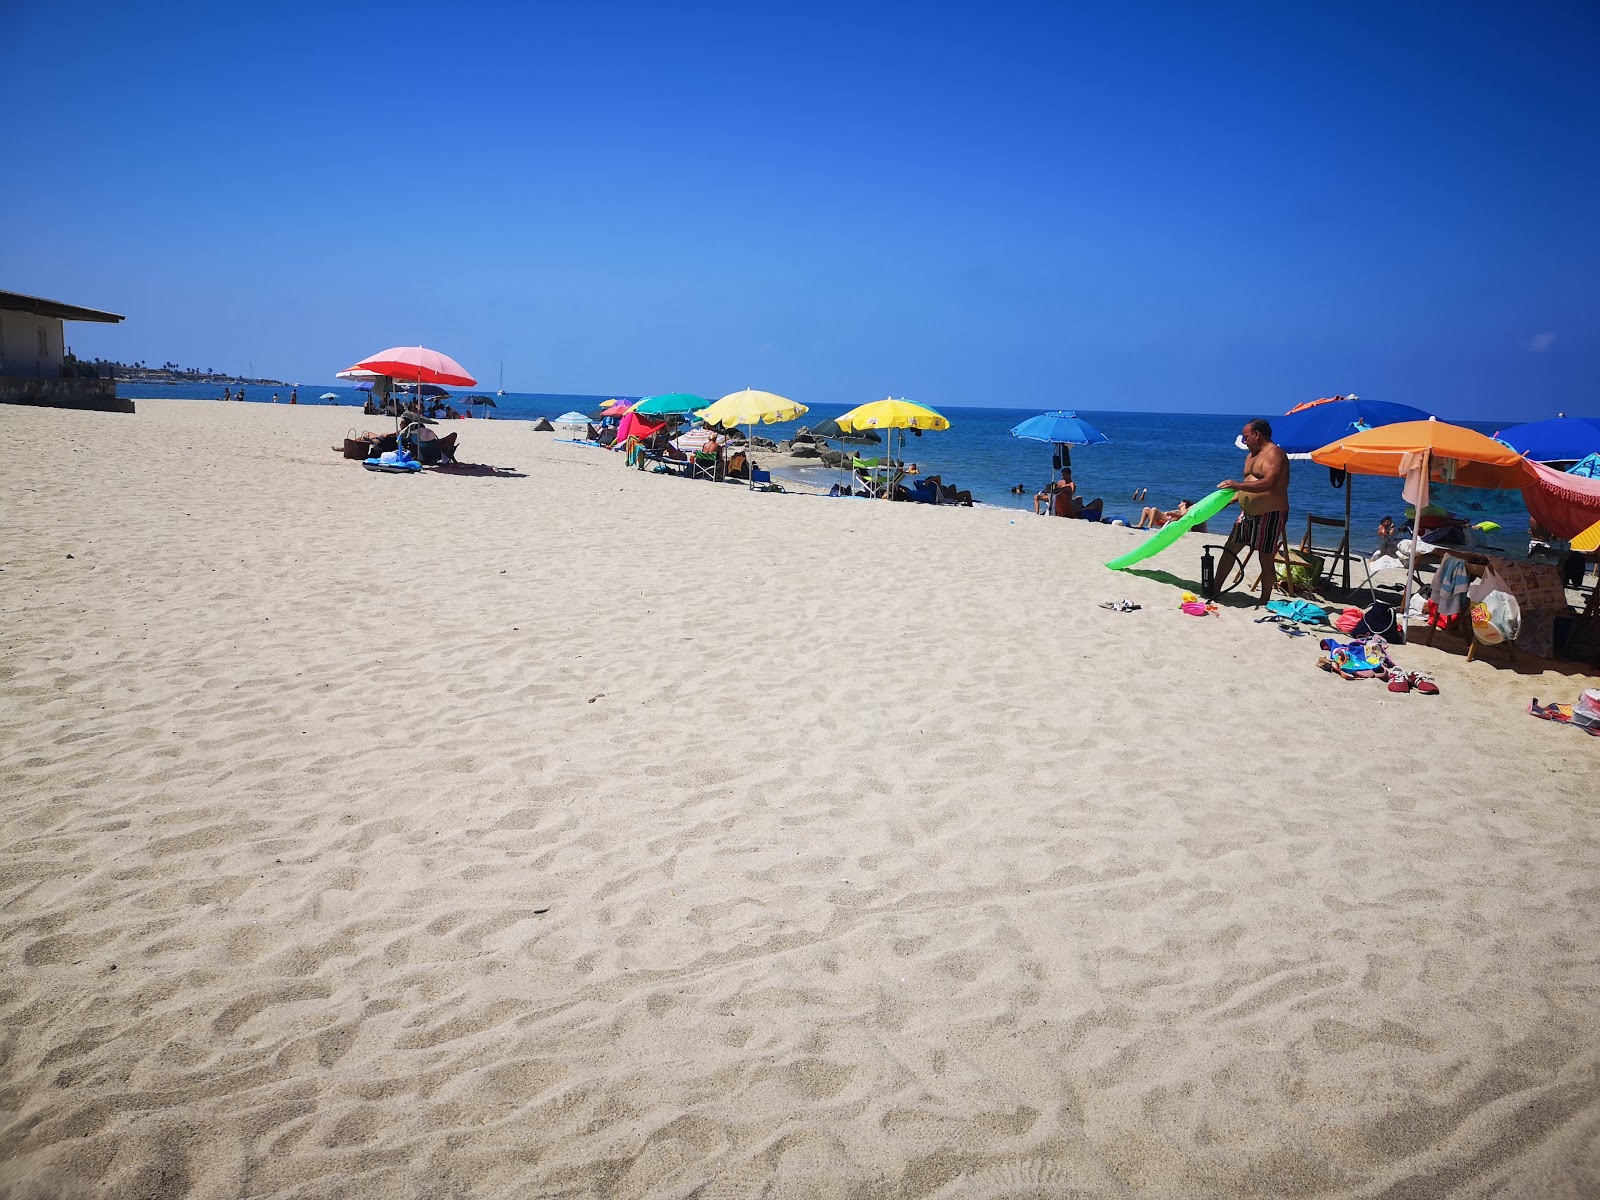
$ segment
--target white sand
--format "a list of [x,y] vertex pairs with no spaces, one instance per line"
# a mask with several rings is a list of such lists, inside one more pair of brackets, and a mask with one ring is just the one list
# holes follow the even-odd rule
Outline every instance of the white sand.
[[[506,422],[460,422],[464,458],[515,469],[514,477],[374,476],[328,450],[350,426],[382,426],[346,410],[141,401],[135,417],[0,407],[8,464],[0,473],[0,899],[4,1057],[0,1190],[14,1197],[692,1196],[699,1197],[1600,1195],[1600,740],[1525,716],[1527,699],[1572,700],[1581,678],[1423,646],[1396,651],[1403,665],[1435,673],[1442,696],[1397,695],[1315,670],[1316,644],[1253,625],[1246,608],[1201,620],[1176,613],[1174,587],[1100,566],[1135,542],[1129,531],[983,511],[764,494],[625,471],[620,458]],[[1198,555],[1192,538],[1154,565],[1193,581]],[[1095,606],[1126,594],[1146,607],[1125,616]]]

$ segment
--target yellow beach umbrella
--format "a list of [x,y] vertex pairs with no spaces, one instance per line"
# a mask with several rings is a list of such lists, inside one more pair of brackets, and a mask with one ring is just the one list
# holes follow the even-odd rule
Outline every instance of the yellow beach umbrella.
[[[769,392],[746,389],[725,396],[696,414],[705,422],[723,427],[742,425],[747,427],[747,441],[753,437],[753,425],[792,421],[809,410],[807,406]],[[752,489],[755,484],[747,453],[747,475]]]
[[1596,523],[1574,537],[1571,542],[1571,549],[1588,554],[1600,550],[1600,521]]
[[[893,461],[893,429],[942,430],[950,428],[950,421],[935,410],[902,398],[888,398],[858,406],[835,419],[841,430],[888,429],[891,436],[886,451],[887,460]],[[886,498],[892,498],[892,490],[885,493]]]
[[736,425],[752,426],[758,424],[792,421],[809,410],[806,406],[769,392],[746,389],[725,396],[697,413],[704,421],[726,427]]
[[950,428],[950,421],[935,410],[902,398],[888,398],[858,406],[836,419],[840,428],[860,430],[869,428],[943,430]]

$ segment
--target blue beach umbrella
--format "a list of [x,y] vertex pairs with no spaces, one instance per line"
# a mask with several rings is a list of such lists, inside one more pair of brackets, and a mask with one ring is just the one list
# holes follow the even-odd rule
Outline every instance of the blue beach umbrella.
[[1495,433],[1495,438],[1533,461],[1544,463],[1582,460],[1589,455],[1600,451],[1600,420],[1560,417],[1517,425]]
[[[1308,405],[1272,420],[1272,441],[1291,457],[1309,458],[1312,452],[1349,435],[1385,425],[1413,421],[1426,421],[1432,414],[1404,404],[1363,400],[1357,397],[1345,397]],[[1238,448],[1245,449],[1241,436],[1234,441]]]
[[1105,435],[1071,410],[1054,410],[1028,418],[1011,429],[1011,435],[1022,439],[1050,443],[1057,447],[1055,462],[1056,467],[1071,466],[1070,446],[1101,444],[1108,441]]
[[1012,436],[1025,439],[1061,445],[1088,445],[1105,443],[1109,440],[1091,424],[1070,410],[1057,410],[1030,417],[1011,429]]

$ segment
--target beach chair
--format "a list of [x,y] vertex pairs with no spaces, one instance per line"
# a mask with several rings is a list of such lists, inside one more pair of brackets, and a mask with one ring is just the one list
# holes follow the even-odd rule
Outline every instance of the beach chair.
[[703,449],[693,453],[688,464],[687,473],[689,478],[704,479],[719,482],[724,479],[724,462],[720,451]]
[[[1348,592],[1352,581],[1348,564],[1358,562],[1364,574],[1366,590],[1371,594],[1374,590],[1370,565],[1365,557],[1351,555],[1349,528],[1342,519],[1317,516],[1308,514],[1306,530],[1300,548],[1300,555],[1309,562],[1319,564],[1319,575],[1325,571],[1328,588],[1334,587],[1336,569],[1343,565],[1344,569],[1338,582],[1341,589]],[[1338,539],[1333,545],[1316,545],[1316,534],[1319,529],[1338,530]]]
[[885,463],[881,458],[862,459],[852,458],[853,483],[867,494],[875,498],[893,497],[896,488],[902,484],[906,474],[903,466]]
[[[1314,589],[1295,577],[1311,571],[1314,582],[1315,569],[1307,557],[1296,551],[1291,551],[1287,539],[1287,523],[1281,528],[1275,560],[1278,575],[1274,589],[1285,596],[1302,597],[1314,595]],[[1236,562],[1236,568],[1230,580],[1220,584],[1219,593],[1231,590],[1243,580],[1246,568],[1256,556],[1254,548],[1248,546],[1241,549]],[[1261,584],[1260,570],[1249,587],[1250,591],[1259,593]]]

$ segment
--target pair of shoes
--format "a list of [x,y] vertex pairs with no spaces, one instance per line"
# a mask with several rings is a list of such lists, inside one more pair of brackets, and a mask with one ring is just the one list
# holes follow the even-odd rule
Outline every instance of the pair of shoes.
[[1111,611],[1122,612],[1128,612],[1140,610],[1140,605],[1125,598],[1115,602],[1103,602],[1098,606]]
[[1398,673],[1388,684],[1388,691],[1398,693],[1407,693],[1414,690],[1423,695],[1439,695],[1439,689],[1434,681],[1424,673],[1416,672],[1412,673]]

